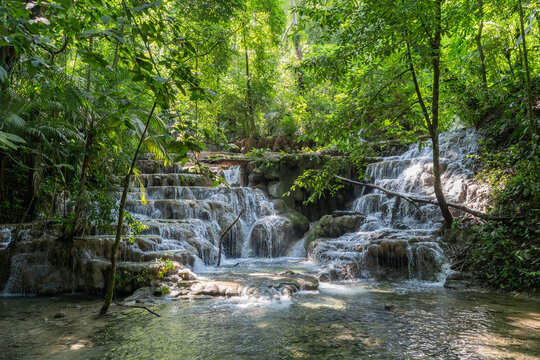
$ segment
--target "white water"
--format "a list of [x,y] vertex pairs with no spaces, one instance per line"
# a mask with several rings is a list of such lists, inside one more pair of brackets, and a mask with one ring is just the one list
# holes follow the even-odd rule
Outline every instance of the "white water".
[[[449,268],[439,243],[439,230],[443,221],[439,208],[433,205],[420,206],[399,198],[392,198],[377,190],[371,191],[365,187],[363,194],[355,200],[352,210],[366,216],[356,232],[346,234],[335,239],[326,239],[316,243],[311,254],[312,259],[325,268],[322,278],[376,277],[397,276],[434,281],[440,281]],[[440,134],[440,160],[442,172],[441,181],[447,201],[462,204],[477,210],[485,210],[485,202],[489,188],[474,179],[474,158],[469,155],[476,153],[479,135],[471,129],[461,129]],[[415,143],[402,155],[383,158],[380,162],[369,164],[366,170],[367,180],[383,188],[401,193],[434,198],[432,167],[432,150],[429,143],[421,149]]]
[[[147,159],[140,178],[144,180],[146,203],[141,202],[141,191],[137,186],[130,191],[126,209],[148,227],[134,244],[125,246],[122,261],[150,261],[157,258],[171,259],[191,264],[197,273],[217,263],[219,237],[244,208],[245,212],[223,239],[223,262],[254,258],[305,257],[304,240],[291,235],[291,223],[287,217],[278,214],[269,198],[261,190],[238,186],[179,186],[186,176],[198,177],[178,167],[167,168]],[[363,213],[365,217],[355,231],[336,238],[317,240],[307,256],[322,269],[321,280],[388,277],[392,278],[440,281],[449,267],[439,244],[440,211],[437,206],[428,205],[417,207],[408,202],[387,196],[377,191],[365,191],[357,200],[351,210]],[[43,285],[55,283],[51,291],[66,291],[88,282],[89,274],[97,290],[100,285],[98,266],[108,260],[107,245],[113,237],[103,234],[85,238],[80,261],[85,270],[83,279],[71,279],[71,271],[58,270],[55,263],[50,263],[47,252],[34,247],[11,258],[10,279],[6,287],[9,292],[34,293],[50,291]],[[474,180],[474,159],[468,156],[476,151],[477,134],[467,128],[440,135],[440,139],[443,188],[449,201],[465,204],[473,209],[484,210],[488,188]],[[425,196],[433,196],[431,153],[429,146],[419,150],[416,144],[400,156],[388,157],[377,163],[370,164],[367,169],[369,180],[391,190]],[[214,169],[232,184],[241,184],[242,172],[238,166]],[[11,239],[11,227],[0,230],[0,250],[6,247]],[[24,239],[32,239],[31,227],[18,234]],[[32,275],[39,273],[51,280],[44,281]],[[19,279],[23,273],[28,274],[23,280]]]
[[11,241],[12,236],[11,235],[13,229],[10,227],[8,228],[4,228],[0,229],[0,250],[5,249]]
[[[159,235],[163,240],[154,247],[153,251],[189,251],[195,255],[197,268],[201,268],[201,264],[209,265],[217,262],[219,238],[222,232],[232,223],[244,208],[245,210],[239,220],[223,238],[223,257],[235,258],[256,256],[263,257],[284,256],[288,248],[286,227],[290,225],[287,218],[277,214],[272,203],[262,191],[238,186],[241,182],[241,166],[232,166],[227,169],[219,170],[228,184],[217,187],[197,187],[169,186],[170,181],[165,181],[164,185],[147,187],[145,191],[146,203],[140,202],[141,194],[139,189],[135,189],[129,194],[126,210],[149,227],[143,234]],[[165,179],[170,176],[184,176],[180,172],[160,175],[160,179]],[[146,178],[152,178],[152,174],[145,174]]]

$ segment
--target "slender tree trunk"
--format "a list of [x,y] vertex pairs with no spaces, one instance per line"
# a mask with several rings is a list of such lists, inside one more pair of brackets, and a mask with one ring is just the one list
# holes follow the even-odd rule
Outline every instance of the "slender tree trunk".
[[145,136],[156,107],[157,105],[157,99],[153,102],[153,106],[149,115],[144,129],[135,152],[133,156],[129,170],[123,181],[123,188],[122,195],[119,207],[115,241],[113,245],[111,257],[111,268],[108,274],[107,287],[104,303],[100,311],[100,314],[106,314],[112,301],[114,291],[116,272],[117,255],[121,240],[123,224],[123,217],[125,209],[128,191],[129,189],[130,179],[134,169],[138,154]]
[[[297,32],[294,36],[294,44],[297,61],[300,62],[303,60],[303,55],[300,44],[300,36]],[[303,71],[299,66],[296,70],[297,74],[297,85],[299,91],[303,91],[305,87],[304,84]],[[292,23],[295,27],[297,24],[297,14],[293,11],[292,15],[293,19]],[[291,0],[291,6],[294,7],[295,5],[295,0]]]
[[434,185],[434,191],[445,222],[445,226],[449,227],[453,223],[453,218],[449,210],[442,190],[440,164],[439,135],[439,114],[440,80],[440,56],[441,32],[441,14],[442,0],[435,0],[436,8],[436,22],[435,33],[431,45],[432,55],[433,77],[432,109],[432,114],[431,118],[422,96],[413,63],[412,55],[409,42],[407,41],[407,49],[410,69],[418,100],[424,116],[432,142],[433,152],[432,150]]
[[[195,59],[195,70],[197,73],[199,63],[198,61],[199,45],[197,44]],[[199,123],[198,122],[198,98],[196,98],[195,101],[195,124]]]
[[[522,71],[523,65],[523,56],[522,47],[518,47],[518,55],[516,60],[517,64],[515,65],[519,68],[518,74],[521,88],[522,87],[524,87],[525,81],[524,75],[524,71]],[[521,30],[517,27],[515,37],[517,42],[517,40],[521,35]]]
[[[64,238],[68,240],[77,235],[83,234],[86,228],[86,223],[84,214],[84,198],[89,162],[90,151],[93,141],[93,132],[94,122],[91,114],[91,110],[87,109],[87,116],[85,119],[83,126],[83,133],[85,136],[85,141],[83,149],[84,154],[83,157],[81,169],[81,175],[79,183],[79,187],[75,201],[75,206],[73,218],[71,223],[71,227],[68,231],[68,234]],[[87,73],[87,78],[86,91],[91,92],[91,67],[89,67]],[[93,52],[93,38],[90,38],[89,51]],[[88,119],[90,117],[90,122]]]
[[519,10],[520,24],[522,41],[523,53],[523,59],[525,70],[526,81],[527,91],[527,112],[530,125],[529,128],[530,128],[531,140],[536,148],[537,142],[537,138],[536,121],[534,117],[533,106],[532,86],[530,77],[530,73],[528,61],[528,52],[526,44],[526,35],[524,25],[524,16],[523,12],[522,1],[518,0]]
[[[300,36],[299,34],[295,34],[294,39],[295,51],[298,62],[300,62],[303,60],[303,56],[302,51],[300,45]],[[304,80],[304,74],[302,68],[298,67],[296,70],[297,74],[297,84],[299,91],[303,91],[305,89]]]
[[479,53],[480,58],[481,74],[483,89],[487,91],[487,79],[485,59],[485,55],[484,53],[481,38],[482,40],[482,34],[484,23],[484,14],[483,7],[484,5],[483,0],[479,0],[478,4],[479,8],[479,14],[481,19],[477,35],[476,35],[475,39]]
[[0,153],[0,201],[4,201],[7,200],[7,187],[5,179],[5,157],[3,153]]
[[509,67],[509,71],[513,79],[515,80],[515,77],[511,60],[511,51],[508,47],[505,52],[505,57],[507,60],[508,65]]
[[252,100],[251,81],[251,77],[249,65],[249,60],[248,49],[246,39],[246,31],[244,28],[243,37],[245,56],[245,61],[246,83],[247,109],[249,125],[251,132],[251,137],[256,139],[256,130],[255,126],[253,104]]
[[453,218],[450,212],[442,189],[441,180],[439,148],[439,109],[440,87],[440,77],[441,35],[442,34],[441,25],[442,21],[441,16],[442,0],[436,0],[436,13],[435,17],[436,23],[435,28],[435,32],[432,45],[433,83],[432,110],[432,119],[430,135],[431,135],[433,148],[433,165],[434,187],[434,191],[447,227],[451,226],[453,222]]

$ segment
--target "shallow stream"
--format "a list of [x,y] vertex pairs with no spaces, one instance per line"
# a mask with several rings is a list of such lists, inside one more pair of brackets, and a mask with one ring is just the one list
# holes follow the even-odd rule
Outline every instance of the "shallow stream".
[[[101,303],[100,298],[74,296],[56,297],[0,297],[0,358],[9,359],[366,359],[540,359],[540,301],[487,292],[447,290],[439,284],[417,282],[383,283],[364,281],[342,284],[321,283],[319,291],[301,292],[289,297],[267,297],[213,298],[193,300],[167,301],[150,307],[162,316],[156,317],[143,310],[114,307],[107,317],[97,316]],[[318,271],[314,265],[301,259],[283,258],[279,259],[244,259],[239,263],[231,260],[222,269],[209,268],[204,277],[242,281],[246,278],[263,278],[287,270],[312,273]],[[57,313],[64,313],[62,318],[54,318]]]

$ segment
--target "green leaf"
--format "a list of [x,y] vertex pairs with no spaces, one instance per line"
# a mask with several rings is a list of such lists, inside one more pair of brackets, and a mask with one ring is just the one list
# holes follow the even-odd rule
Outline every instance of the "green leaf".
[[18,149],[18,145],[16,144],[22,144],[26,143],[26,141],[18,136],[14,134],[4,132],[0,131],[0,148],[6,149],[10,148],[14,150]]
[[162,84],[163,83],[167,83],[169,80],[159,76],[154,76],[154,80],[157,82]]
[[88,29],[90,30],[85,30],[80,36],[80,38],[86,38],[96,36],[101,34],[101,31],[93,29]]
[[5,69],[4,67],[0,66],[0,83],[4,84],[8,82],[9,78],[9,74],[8,73]]

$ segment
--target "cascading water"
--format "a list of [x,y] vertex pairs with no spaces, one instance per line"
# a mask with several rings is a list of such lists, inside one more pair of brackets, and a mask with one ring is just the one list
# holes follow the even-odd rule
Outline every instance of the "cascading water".
[[[240,212],[245,209],[239,220],[222,238],[223,256],[227,258],[274,257],[302,257],[306,254],[301,237],[307,229],[307,218],[285,206],[276,206],[262,190],[243,186],[247,177],[244,169],[239,166],[213,166],[212,171],[223,176],[232,186],[211,187],[208,178],[176,165],[168,166],[154,160],[141,160],[139,178],[144,188],[144,197],[139,186],[132,187],[125,209],[148,227],[133,242],[123,241],[117,258],[126,271],[145,269],[159,259],[176,261],[200,271],[206,266],[217,263],[219,238],[224,231],[233,223]],[[442,219],[438,206],[429,205],[417,206],[400,198],[390,198],[381,192],[364,189],[350,210],[358,215],[336,216],[336,221],[343,221],[345,231],[330,231],[312,241],[309,234],[318,229],[322,221],[307,234],[305,239],[311,241],[306,253],[314,262],[322,267],[321,280],[361,277],[411,278],[434,281],[438,279],[448,265],[437,238]],[[104,287],[114,235],[98,234],[76,238],[69,248],[55,240],[56,236],[28,224],[17,233],[18,242],[11,241],[14,226],[3,227],[0,233],[0,255],[5,257],[5,271],[10,275],[5,281],[4,292],[46,294],[79,291],[100,292]],[[476,150],[478,135],[471,130],[463,129],[440,135],[443,189],[449,201],[464,204],[473,209],[484,210],[484,197],[489,189],[474,181],[474,158],[467,156]],[[431,150],[428,145],[420,150],[415,144],[403,155],[383,158],[366,169],[368,180],[389,190],[423,196],[433,196]],[[73,262],[67,267],[67,257]],[[8,243],[13,245],[4,250]]]
[[[331,279],[353,277],[402,277],[438,281],[448,266],[442,250],[439,245],[439,231],[443,220],[438,207],[433,205],[418,205],[397,197],[389,197],[381,191],[364,188],[361,196],[355,200],[351,210],[363,217],[356,231],[331,239],[319,239],[310,246],[310,257],[325,268],[322,277]],[[474,210],[484,210],[488,188],[474,179],[474,158],[468,155],[475,154],[479,135],[471,129],[461,129],[440,134],[440,160],[442,172],[441,179],[443,188],[447,201],[463,204]],[[369,164],[366,170],[367,180],[383,188],[400,193],[434,198],[432,167],[432,152],[429,142],[423,149],[414,143],[403,155],[383,158],[380,162]]]
[[157,251],[188,251],[194,254],[206,265],[217,263],[218,243],[221,233],[232,223],[240,212],[245,209],[239,220],[223,238],[223,248],[225,256],[234,258],[255,256],[270,257],[283,256],[287,250],[287,218],[277,214],[272,203],[261,190],[240,186],[241,166],[232,166],[219,172],[231,186],[210,187],[169,185],[181,182],[181,178],[184,174],[178,172],[161,174],[143,174],[141,178],[145,187],[146,203],[141,202],[141,194],[139,189],[133,188],[128,198],[126,208],[133,216],[147,225],[148,229],[144,231],[143,235],[159,235],[163,240],[153,248]]

